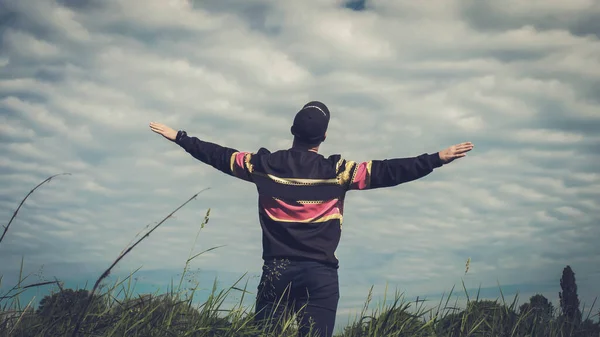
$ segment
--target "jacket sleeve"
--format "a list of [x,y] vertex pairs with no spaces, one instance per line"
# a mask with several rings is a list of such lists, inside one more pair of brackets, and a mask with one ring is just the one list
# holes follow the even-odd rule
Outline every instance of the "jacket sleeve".
[[395,186],[404,183],[409,182],[424,177],[443,164],[438,153],[430,154],[426,153],[415,157],[390,159],[384,160],[375,160],[359,163],[348,161],[344,165],[346,173],[346,186],[347,190],[364,190]]
[[248,152],[241,152],[235,149],[221,146],[216,144],[200,140],[196,137],[189,137],[185,131],[178,131],[175,142],[195,158],[202,162],[211,166],[224,173],[252,183],[252,173],[250,161],[253,154]]

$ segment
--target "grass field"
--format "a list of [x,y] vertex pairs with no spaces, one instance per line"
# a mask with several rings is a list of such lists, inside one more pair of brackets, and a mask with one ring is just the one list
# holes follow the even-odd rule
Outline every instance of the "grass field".
[[[13,285],[4,285],[0,274],[0,336],[234,336],[295,336],[298,328],[294,314],[290,313],[280,321],[261,326],[256,325],[253,318],[254,307],[242,305],[246,297],[253,296],[242,283],[244,275],[235,283],[224,289],[218,289],[215,282],[210,296],[199,304],[195,297],[199,284],[186,282],[191,262],[206,251],[189,255],[180,279],[174,280],[168,290],[163,293],[136,295],[133,279],[135,274],[107,285],[107,278],[115,266],[140,243],[176,212],[197,196],[195,195],[173,211],[131,245],[122,251],[118,257],[99,277],[91,289],[63,289],[60,281],[37,283],[28,283],[28,276],[20,274],[20,281]],[[469,297],[463,283],[462,290],[467,299],[466,306],[458,308],[456,299],[453,303],[454,289],[433,307],[426,307],[422,301],[407,301],[397,291],[391,299],[384,298],[381,304],[372,305],[372,293],[367,294],[364,307],[354,321],[336,336],[541,336],[545,337],[562,336],[600,337],[600,324],[596,322],[593,305],[582,317],[569,318],[538,297],[518,306],[518,296],[508,300],[501,293],[499,299],[493,301]],[[42,299],[37,307],[33,302],[21,303],[20,298],[24,291],[40,286],[54,286],[59,290]],[[52,178],[50,177],[35,188],[25,197],[4,229],[0,241],[0,245],[24,202],[34,191]],[[234,294],[241,296],[239,304],[225,308],[224,302]],[[210,214],[208,209],[201,228],[208,222]]]

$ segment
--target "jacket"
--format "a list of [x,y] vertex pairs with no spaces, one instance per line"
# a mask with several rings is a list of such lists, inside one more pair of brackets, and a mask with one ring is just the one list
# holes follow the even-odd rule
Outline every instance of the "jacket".
[[184,131],[179,131],[175,142],[195,158],[230,176],[255,184],[258,194],[258,212],[262,233],[263,259],[315,260],[337,268],[340,262],[334,254],[340,241],[343,219],[344,199],[347,192],[353,190],[367,190],[394,186],[424,177],[443,164],[438,153],[430,154],[426,153],[415,157],[359,162],[344,159],[341,155],[337,154],[327,157],[312,151],[294,148],[272,152],[262,147],[255,153],[241,151],[191,137]]

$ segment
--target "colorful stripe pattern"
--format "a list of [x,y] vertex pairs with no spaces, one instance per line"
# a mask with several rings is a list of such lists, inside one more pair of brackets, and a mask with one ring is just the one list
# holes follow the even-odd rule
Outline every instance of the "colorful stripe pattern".
[[258,193],[258,210],[263,236],[263,259],[279,258],[315,260],[337,266],[338,262],[335,254],[341,235],[345,194],[352,190],[366,190],[393,186],[422,177],[430,173],[433,169],[442,165],[438,154],[424,154],[418,157],[368,161],[359,163],[343,159],[340,155],[333,155],[327,158],[317,153],[299,149],[282,150],[272,153],[263,147],[255,153],[243,152],[201,140],[195,137],[188,137],[185,131],[179,131],[175,142],[197,159],[229,175],[254,184]]
[[251,170],[250,159],[252,154],[248,152],[233,152],[230,158],[230,174],[236,177],[246,181],[252,181],[251,175],[252,171]]
[[281,222],[312,223],[322,223],[334,219],[339,219],[341,224],[343,217],[341,211],[339,199],[334,199],[327,201],[318,202],[304,201],[288,202],[275,198],[259,196],[259,201],[260,207],[269,218],[274,221]]

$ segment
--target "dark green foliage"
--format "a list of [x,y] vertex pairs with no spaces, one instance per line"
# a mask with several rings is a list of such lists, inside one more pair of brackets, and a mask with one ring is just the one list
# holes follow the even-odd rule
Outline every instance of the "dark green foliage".
[[[456,337],[518,336],[537,337],[599,337],[600,325],[592,317],[575,326],[569,323],[565,315],[555,315],[554,305],[542,295],[536,294],[517,308],[516,299],[508,304],[498,300],[469,299],[463,310],[440,303],[439,307],[426,310],[421,307],[413,307],[414,302],[404,302],[398,294],[392,303],[374,309],[371,313],[365,312],[372,295],[367,298],[367,305],[356,321],[344,329],[338,337],[404,336],[409,337],[431,337],[435,336]],[[124,336],[141,337],[188,336],[192,337],[211,336],[284,336],[295,336],[297,328],[292,318],[284,323],[283,333],[277,334],[260,331],[253,322],[252,308],[243,308],[241,304],[225,311],[222,307],[223,302],[231,291],[239,291],[243,294],[247,293],[245,289],[237,288],[235,284],[227,290],[218,292],[215,283],[211,296],[203,304],[193,304],[193,293],[169,291],[161,295],[150,295],[132,296],[130,288],[117,290],[122,282],[94,297],[81,325],[79,336]],[[66,289],[43,298],[37,310],[30,308],[22,312],[16,307],[0,312],[0,337],[66,336],[73,330],[76,313],[89,298],[89,291]],[[120,300],[117,294],[124,294]]]
[[[52,320],[59,318],[70,317],[75,317],[83,308],[90,295],[89,291],[81,289],[79,290],[65,289],[63,290],[45,297],[40,302],[37,311],[37,315],[42,318]],[[106,308],[106,306],[99,296],[94,296],[94,297],[90,306],[90,312],[99,313],[103,312]]]
[[579,330],[579,336],[586,337],[584,336],[589,336],[600,337],[600,321],[599,323],[595,323],[592,319],[585,319],[587,320],[583,321],[581,325],[578,330]]
[[[156,336],[169,335],[178,336],[194,330],[203,330],[214,335],[219,335],[218,331],[227,330],[230,324],[226,318],[216,317],[216,312],[208,315],[206,311],[199,311],[192,307],[190,302],[186,300],[181,300],[169,294],[159,296],[145,295],[124,301],[114,307],[111,313],[116,323],[112,329],[114,335],[127,334],[138,336]],[[132,325],[131,322],[143,322],[143,324]]]
[[[204,303],[196,304],[193,299],[199,284],[182,290],[183,279],[187,277],[190,263],[201,254],[214,248],[195,254],[191,251],[178,286],[161,295],[151,295],[133,296],[133,290],[123,284],[132,279],[131,275],[108,289],[98,286],[124,255],[133,249],[134,245],[126,250],[97,281],[92,291],[64,289],[43,298],[35,311],[30,304],[22,305],[18,297],[25,289],[48,285],[56,282],[45,282],[23,285],[23,279],[19,280],[18,284],[0,295],[0,337],[82,336],[111,337],[121,336],[136,337],[218,337],[256,337],[260,336],[281,337],[297,337],[297,326],[293,317],[283,322],[278,333],[260,330],[253,321],[253,308],[243,308],[242,304],[247,291],[236,286],[243,276],[230,288],[217,292],[216,280],[210,295]],[[560,314],[556,317],[554,307],[543,295],[536,294],[516,310],[517,297],[507,306],[502,295],[502,302],[469,298],[466,289],[467,301],[464,310],[448,306],[451,295],[447,296],[446,303],[428,310],[418,307],[412,311],[411,303],[403,302],[398,294],[391,305],[384,304],[369,314],[365,313],[372,298],[370,291],[366,304],[357,320],[344,329],[338,337],[432,337],[436,336],[453,337],[600,337],[600,324],[592,316],[582,320],[574,272],[567,266],[560,281]],[[232,291],[240,291],[241,297],[240,302],[232,308],[224,309],[222,304]],[[208,222],[208,212],[200,228]],[[415,305],[424,302],[416,300]],[[7,225],[2,235],[6,234]]]
[[554,315],[555,309],[553,305],[547,298],[540,294],[536,294],[529,299],[529,301],[520,306],[519,312],[522,314],[530,313],[530,318],[535,318],[540,321],[545,322],[549,321]]
[[559,292],[561,312],[561,316],[563,316],[566,323],[576,326],[580,324],[582,319],[582,315],[579,306],[580,305],[577,292],[577,287],[575,279],[575,274],[570,266],[566,266],[563,271],[562,278],[561,276],[560,284],[562,291]]
[[541,337],[546,336],[550,333],[549,328],[552,322],[555,313],[555,309],[551,302],[547,298],[540,294],[536,294],[530,298],[529,302],[525,303],[520,306],[519,312],[522,317],[526,317],[522,321],[522,325],[519,330],[524,333],[529,333],[533,337]]
[[342,336],[349,337],[378,336],[402,336],[419,337],[432,336],[433,332],[432,326],[426,325],[426,321],[420,317],[424,314],[422,313],[411,313],[408,311],[410,304],[402,304],[398,303],[398,297],[392,306],[383,310],[379,315],[375,314],[368,317],[363,316],[362,320],[345,328]]
[[[38,308],[34,313],[32,309],[22,316],[17,335],[28,336],[60,336],[68,333],[72,328],[73,323],[84,306],[90,295],[89,291],[85,290],[61,289],[60,291],[44,297],[40,302]],[[97,330],[99,326],[109,324],[106,321],[107,306],[100,296],[94,296],[91,303],[89,313],[85,318],[84,322],[91,330]]]
[[443,332],[452,336],[465,336],[475,333],[492,336],[511,336],[515,328],[519,326],[519,316],[512,308],[501,304],[496,301],[486,300],[476,300],[468,304],[465,310],[457,314],[452,314],[445,317],[441,320],[439,332]]

